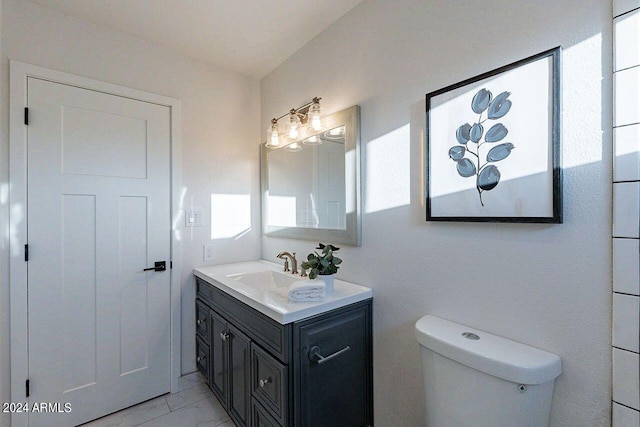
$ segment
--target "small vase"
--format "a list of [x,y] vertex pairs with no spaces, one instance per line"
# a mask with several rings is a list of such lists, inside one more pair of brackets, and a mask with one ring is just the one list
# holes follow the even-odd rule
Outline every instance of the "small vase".
[[332,292],[334,288],[334,275],[332,274],[330,275],[319,275],[317,278],[324,281],[325,283],[325,291],[327,294]]

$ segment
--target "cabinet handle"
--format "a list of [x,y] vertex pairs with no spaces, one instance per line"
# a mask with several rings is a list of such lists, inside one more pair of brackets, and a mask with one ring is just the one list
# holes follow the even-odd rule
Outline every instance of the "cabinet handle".
[[197,325],[199,325],[205,322],[203,321],[205,320],[200,319],[197,320]]
[[319,364],[325,363],[332,359],[337,357],[344,353],[350,351],[350,345],[330,355],[325,357],[320,354],[320,348],[317,346],[313,346],[309,352],[309,358],[311,361],[315,361]]
[[224,332],[221,332],[220,335],[220,337],[222,341],[226,341],[229,336],[229,334]]
[[269,378],[263,380],[259,380],[259,382],[258,383],[260,388],[264,388],[268,383],[272,382],[272,378],[271,377],[267,377]]
[[203,360],[205,360],[206,357],[198,356],[196,360],[198,361],[196,362],[199,362]]

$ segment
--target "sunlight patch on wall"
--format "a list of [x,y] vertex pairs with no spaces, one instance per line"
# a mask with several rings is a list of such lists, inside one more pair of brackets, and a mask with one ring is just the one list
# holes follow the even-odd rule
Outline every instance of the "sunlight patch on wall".
[[366,144],[366,172],[364,189],[366,189],[365,206],[365,213],[371,213],[406,205],[410,204],[410,125],[408,124],[379,137]]
[[[595,61],[595,58],[601,58],[602,48],[602,35],[598,34],[564,49],[562,55],[563,69],[571,69],[570,78],[566,72],[562,80],[562,103],[565,111],[579,105],[580,114],[563,114],[562,130],[563,158],[563,168],[568,168],[602,162],[603,158],[603,121],[607,121],[603,113],[603,106],[610,104],[607,100],[612,95],[603,91],[608,90],[607,86],[602,86],[602,90],[585,90],[585,88],[593,88],[593,82],[602,81],[603,70],[601,61]],[[610,152],[610,147],[604,149]]]
[[247,194],[211,194],[211,239],[219,239],[230,238],[242,234],[251,228],[251,196]]
[[296,197],[288,196],[268,196],[268,204],[267,213],[268,223],[270,226],[285,227],[297,227],[296,208]]

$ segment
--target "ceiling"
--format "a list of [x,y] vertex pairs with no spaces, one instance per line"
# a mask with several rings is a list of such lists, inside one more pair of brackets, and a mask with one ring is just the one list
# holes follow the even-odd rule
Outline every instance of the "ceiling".
[[223,68],[256,78],[262,78],[362,0],[32,0],[31,1],[85,21],[161,45],[169,49]]

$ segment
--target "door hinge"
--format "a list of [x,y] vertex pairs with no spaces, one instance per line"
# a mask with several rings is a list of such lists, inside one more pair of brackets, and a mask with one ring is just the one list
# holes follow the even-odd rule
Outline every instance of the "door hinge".
[[29,261],[29,248],[28,244],[25,244],[24,247],[24,259],[25,261]]
[[24,109],[24,123],[25,125],[29,125],[29,109],[30,108],[26,107]]
[[26,381],[25,388],[26,386],[26,396],[27,398],[30,397],[30,382],[28,378]]
[[170,261],[170,269],[172,269],[172,261]]

